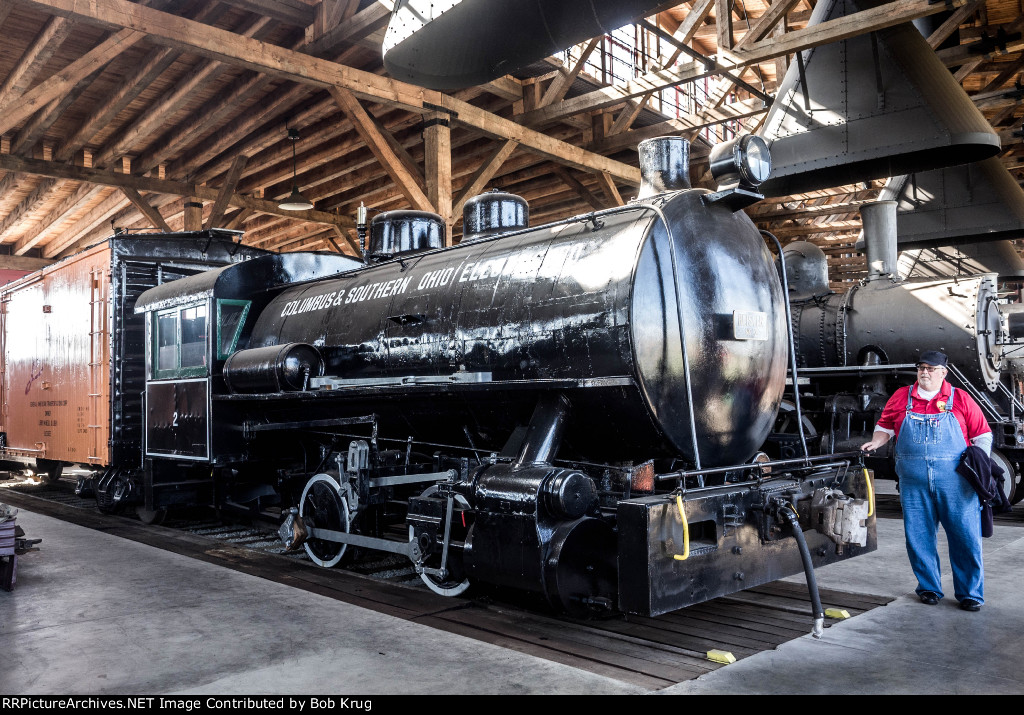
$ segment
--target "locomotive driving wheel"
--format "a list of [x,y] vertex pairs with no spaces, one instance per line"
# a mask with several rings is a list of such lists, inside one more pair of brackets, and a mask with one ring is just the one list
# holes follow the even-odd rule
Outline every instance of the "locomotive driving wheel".
[[[308,481],[301,496],[299,507],[299,514],[308,527],[348,533],[351,522],[347,499],[336,479],[326,474],[317,474]],[[303,546],[310,559],[320,566],[330,568],[341,562],[348,549],[347,544],[319,539],[309,539],[304,542]]]
[[[461,553],[456,553],[449,547],[446,566],[447,574],[443,577],[422,571],[419,576],[431,590],[440,595],[451,597],[460,595],[468,589],[470,584],[464,570]],[[461,494],[454,494],[453,511],[451,522],[450,541],[464,541],[468,529],[464,514],[471,509],[468,501]],[[424,555],[422,566],[438,570],[442,564],[442,543],[430,543],[428,535],[424,533],[420,540],[420,548]],[[434,496],[438,491],[437,486],[431,486],[422,493],[422,497]],[[411,524],[409,530],[409,541],[417,539],[414,528]],[[440,534],[443,538],[443,521]]]
[[1003,490],[1009,503],[1014,504],[1021,501],[1021,493],[1024,488],[1024,482],[1017,482],[1017,474],[1013,464],[1000,450],[992,449],[990,455],[991,459],[1002,469],[1004,473]]

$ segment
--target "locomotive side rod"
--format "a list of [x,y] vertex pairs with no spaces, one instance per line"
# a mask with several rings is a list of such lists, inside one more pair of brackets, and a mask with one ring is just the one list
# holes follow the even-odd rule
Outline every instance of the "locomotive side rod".
[[358,534],[306,526],[308,538],[340,543],[403,555],[415,562],[420,558],[420,548],[416,542],[405,542],[366,536]]

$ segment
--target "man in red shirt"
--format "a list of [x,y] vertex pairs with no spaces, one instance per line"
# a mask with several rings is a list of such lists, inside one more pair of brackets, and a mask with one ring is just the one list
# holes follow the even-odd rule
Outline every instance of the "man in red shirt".
[[934,605],[942,598],[941,577],[937,548],[937,530],[940,522],[947,536],[954,584],[954,595],[963,610],[978,611],[984,602],[981,530],[981,505],[976,492],[956,471],[961,455],[970,443],[990,452],[992,442],[991,431],[979,407],[965,391],[954,389],[946,380],[947,356],[937,351],[924,351],[917,364],[918,380],[914,385],[898,389],[888,401],[875,427],[872,440],[860,448],[871,452],[895,438],[895,457],[909,558],[919,583],[916,591],[923,603]]

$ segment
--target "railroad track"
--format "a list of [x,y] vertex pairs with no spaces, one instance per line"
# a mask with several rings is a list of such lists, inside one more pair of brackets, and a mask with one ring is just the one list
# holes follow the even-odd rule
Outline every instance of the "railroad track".
[[[554,615],[533,596],[517,596],[492,590],[472,589],[462,598],[445,598],[430,591],[403,557],[371,554],[344,569],[319,569],[302,553],[286,554],[271,525],[223,523],[208,512],[196,512],[168,520],[160,526],[146,526],[133,517],[102,515],[91,501],[73,495],[74,482],[67,477],[54,484],[30,484],[21,476],[5,480],[0,472],[0,501],[76,524],[381,612],[656,690],[724,666],[709,659],[708,651],[727,651],[739,660],[809,633],[811,625],[811,604],[805,586],[786,582],[771,583],[654,618],[615,614],[584,621]],[[821,589],[823,607],[844,610],[852,617],[890,602],[892,598]],[[39,549],[46,550],[45,534],[31,534],[44,539]],[[838,622],[828,617],[826,627]]]

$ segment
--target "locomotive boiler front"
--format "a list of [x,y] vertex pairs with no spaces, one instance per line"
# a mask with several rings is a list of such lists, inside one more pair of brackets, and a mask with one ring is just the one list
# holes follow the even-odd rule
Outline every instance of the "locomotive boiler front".
[[469,241],[449,249],[402,256],[329,280],[296,286],[280,293],[260,315],[253,328],[249,349],[294,343],[314,346],[324,359],[323,377],[312,384],[336,391],[373,381],[472,381],[488,383],[486,388],[424,397],[413,390],[376,401],[333,399],[321,402],[333,415],[378,413],[382,427],[426,441],[466,445],[468,432],[478,448],[499,451],[518,425],[526,423],[540,394],[552,389],[565,391],[573,407],[560,457],[628,461],[672,456],[694,461],[710,466],[739,463],[753,456],[772,427],[785,382],[786,330],[781,285],[760,233],[745,214],[705,200],[705,190],[678,190],[598,215]]

